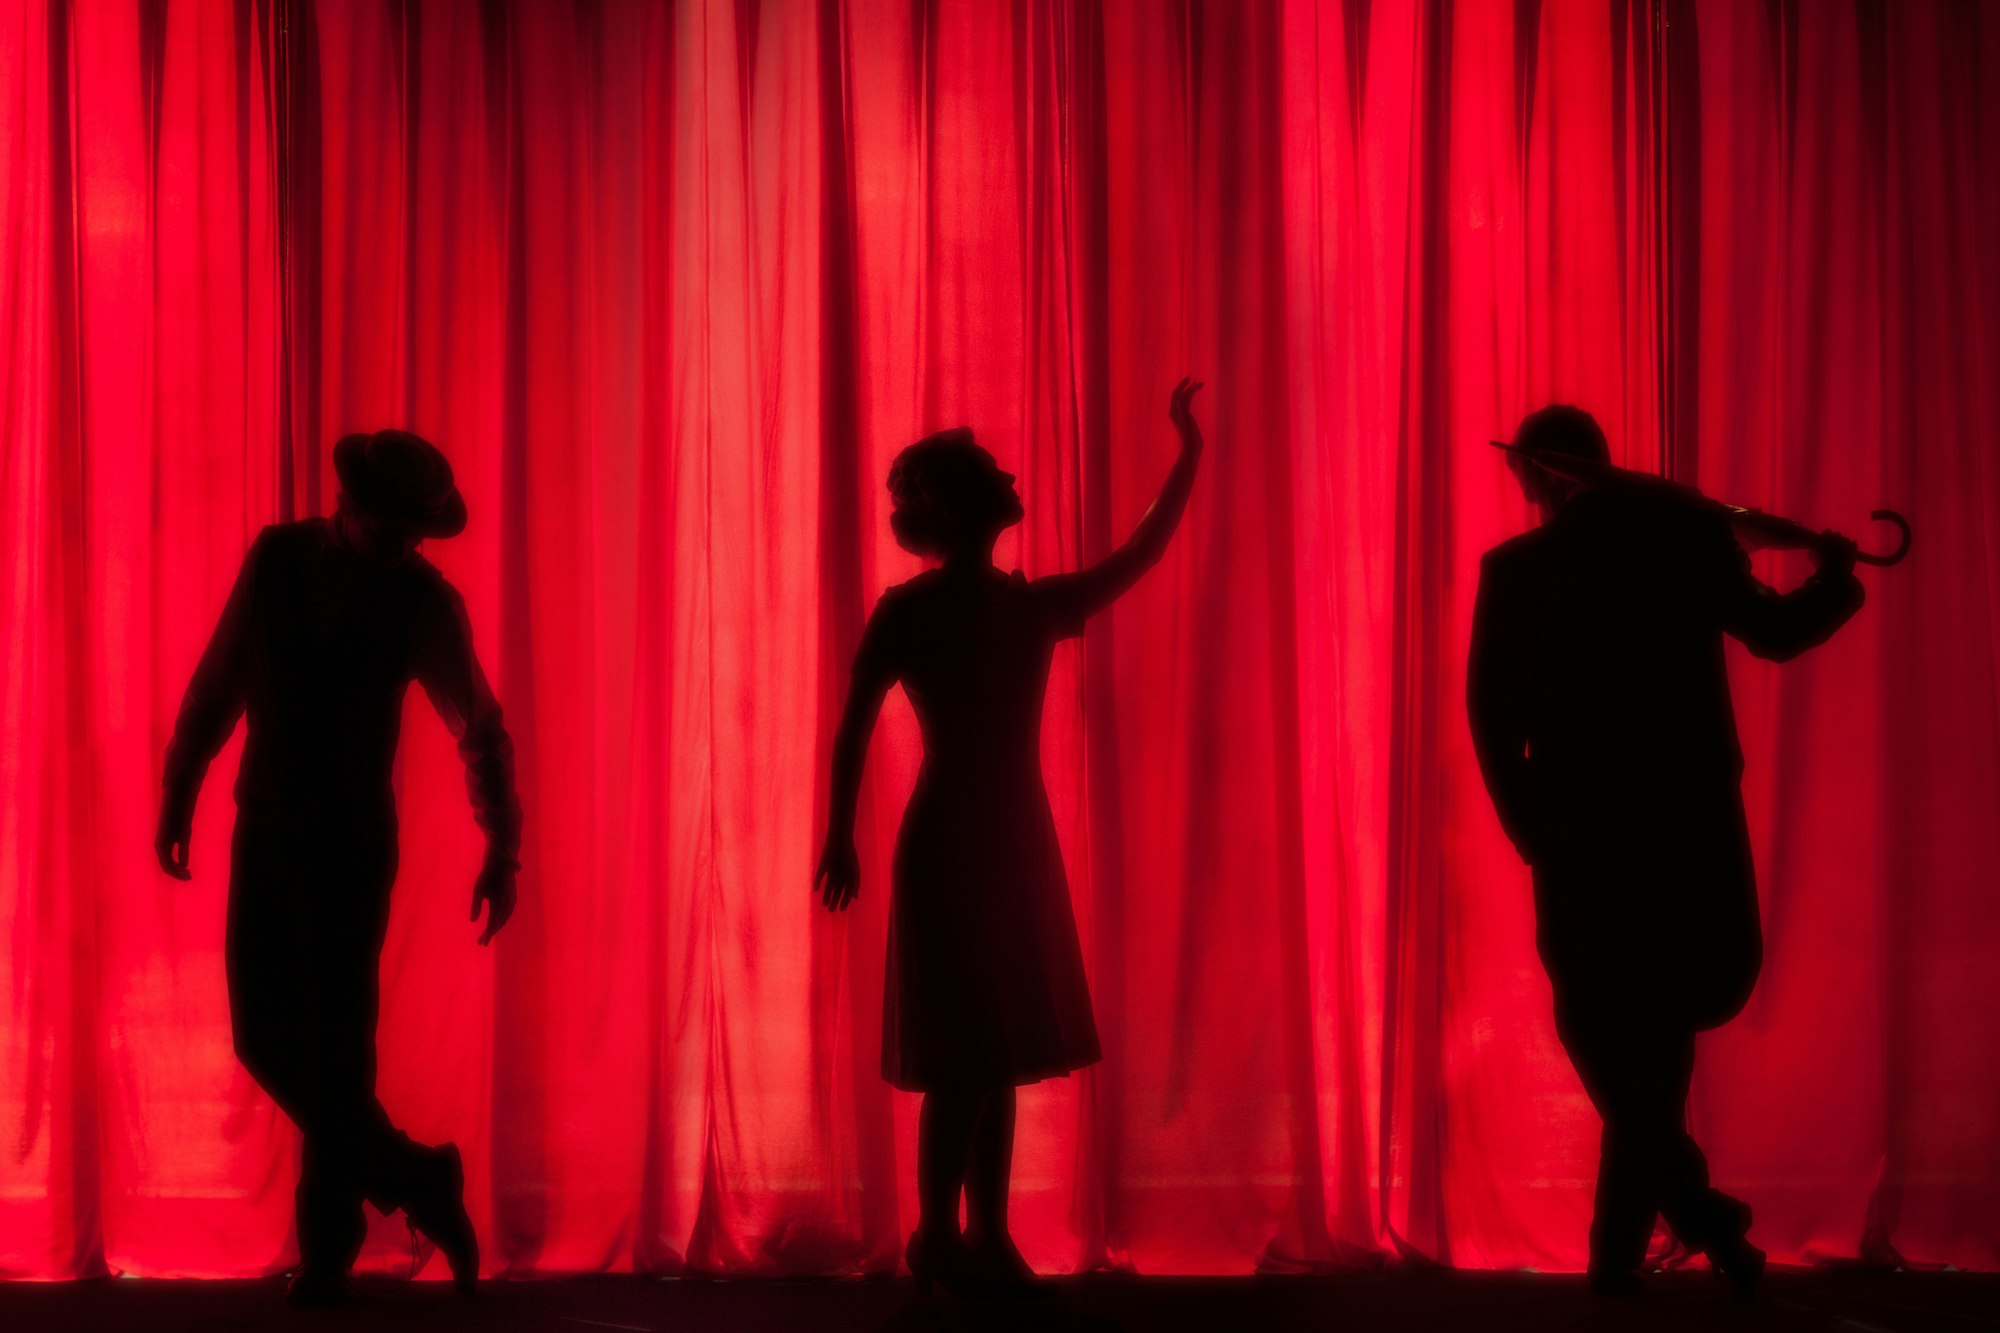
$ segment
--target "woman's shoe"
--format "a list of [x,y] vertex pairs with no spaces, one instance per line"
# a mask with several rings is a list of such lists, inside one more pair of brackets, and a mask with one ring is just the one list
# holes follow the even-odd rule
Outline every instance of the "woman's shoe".
[[921,1230],[912,1233],[905,1252],[906,1263],[921,1293],[928,1296],[937,1285],[954,1290],[963,1285],[971,1274],[968,1254],[963,1239],[955,1233],[928,1236]]
[[1046,1281],[1038,1276],[1020,1253],[1009,1235],[1003,1232],[997,1236],[966,1236],[966,1249],[973,1278],[983,1284],[1004,1289],[1025,1289],[1043,1285]]

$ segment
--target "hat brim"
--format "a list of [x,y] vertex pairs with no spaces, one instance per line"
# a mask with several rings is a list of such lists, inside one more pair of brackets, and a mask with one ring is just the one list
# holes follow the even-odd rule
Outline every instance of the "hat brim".
[[364,433],[344,436],[333,447],[333,460],[335,471],[343,489],[352,501],[369,514],[394,524],[415,536],[427,538],[449,538],[460,534],[467,524],[467,510],[462,496],[455,484],[439,504],[414,509],[385,494],[368,465],[366,449],[370,436]]

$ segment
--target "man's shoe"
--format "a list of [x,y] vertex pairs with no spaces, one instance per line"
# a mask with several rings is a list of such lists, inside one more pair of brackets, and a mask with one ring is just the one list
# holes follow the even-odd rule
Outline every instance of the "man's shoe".
[[1589,1291],[1592,1295],[1603,1298],[1629,1299],[1640,1295],[1643,1289],[1639,1276],[1633,1271],[1622,1269],[1593,1269],[1588,1274]]
[[1733,1241],[1706,1250],[1713,1271],[1730,1283],[1741,1300],[1748,1301],[1753,1297],[1764,1275],[1767,1257],[1764,1251],[1740,1237]]
[[472,1296],[476,1290],[479,1271],[479,1248],[476,1233],[463,1201],[464,1181],[462,1161],[456,1145],[446,1144],[438,1148],[423,1150],[425,1165],[421,1181],[403,1207],[411,1224],[434,1242],[444,1254],[452,1274],[454,1287],[461,1296]]
[[305,1263],[293,1273],[288,1283],[285,1296],[286,1303],[296,1307],[325,1308],[343,1305],[348,1301],[347,1274],[334,1268]]

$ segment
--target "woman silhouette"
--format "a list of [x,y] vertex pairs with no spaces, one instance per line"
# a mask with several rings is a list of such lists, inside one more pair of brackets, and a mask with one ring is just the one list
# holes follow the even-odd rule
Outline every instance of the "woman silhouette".
[[[925,755],[895,846],[884,1009],[883,1074],[897,1088],[923,1092],[918,1145],[920,1220],[905,1255],[918,1281],[1026,1282],[1033,1276],[1008,1234],[1006,1215],[1017,1087],[1095,1063],[1100,1054],[1058,842],[1039,766],[1041,714],[1053,646],[1122,594],[1160,558],[1187,505],[1203,443],[1189,405],[1202,384],[1184,378],[1171,394],[1170,415],[1182,441],[1179,456],[1155,503],[1123,546],[1091,569],[1033,580],[996,570],[991,555],[999,534],[1024,516],[1013,480],[963,427],[929,436],[903,450],[891,467],[892,529],[900,546],[939,564],[882,595],[864,631],[835,742],[827,839],[814,882],[829,909],[842,910],[855,898],[860,877],[852,826],[867,744],[888,689],[901,682],[920,723]],[[966,1197],[968,1226],[960,1235],[960,1189]]]

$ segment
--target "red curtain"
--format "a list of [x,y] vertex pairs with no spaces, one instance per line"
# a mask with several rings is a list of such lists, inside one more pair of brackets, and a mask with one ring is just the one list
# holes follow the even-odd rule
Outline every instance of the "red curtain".
[[[232,1059],[220,959],[232,756],[212,771],[185,887],[150,866],[154,784],[174,704],[256,528],[330,507],[332,437],[394,422],[437,439],[455,459],[473,523],[429,553],[462,588],[519,748],[528,826],[523,910],[490,952],[462,918],[478,851],[449,742],[417,696],[404,734],[402,872],[384,968],[382,1100],[413,1135],[461,1143],[493,1271],[871,1272],[892,1267],[910,1217],[914,1104],[878,1079],[886,853],[917,758],[908,710],[893,702],[871,760],[861,901],[845,918],[818,913],[808,890],[829,731],[865,607],[915,565],[890,542],[880,493],[889,457],[925,430],[969,423],[1021,479],[1029,516],[1001,555],[1036,575],[1100,555],[1139,515],[1171,459],[1165,391],[1195,369],[1212,452],[1168,561],[1058,659],[1043,742],[1107,1059],[1022,1098],[1016,1232],[1040,1267],[1240,1272],[1418,1254],[1460,1265],[1574,1268],[1582,1262],[1597,1124],[1553,1037],[1524,875],[1490,815],[1462,722],[1462,655],[1478,554],[1529,518],[1484,441],[1551,397],[1595,410],[1623,458],[1816,523],[1857,524],[1876,503],[1905,508],[1921,545],[1834,643],[1788,668],[1735,660],[1769,944],[1765,979],[1745,1016],[1703,1042],[1693,1116],[1721,1183],[1750,1199],[1774,1254],[2000,1266],[2000,1017],[1981,969],[2000,942],[2000,403],[1992,373],[2000,268],[1980,224],[2000,212],[2000,23],[1976,6],[1540,0],[1480,3],[620,3],[582,4],[6,1],[0,14],[0,827],[0,1273],[259,1274],[288,1262],[292,1134]],[[402,1261],[385,1223],[372,1262]]]

